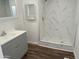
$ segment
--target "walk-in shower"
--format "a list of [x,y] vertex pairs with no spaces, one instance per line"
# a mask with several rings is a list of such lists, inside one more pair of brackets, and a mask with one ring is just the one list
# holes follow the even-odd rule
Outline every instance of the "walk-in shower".
[[76,17],[75,19],[76,11],[76,0],[43,0],[41,6],[42,4],[42,15],[41,13],[42,17],[42,20],[40,22],[40,38],[41,36],[40,40],[41,42],[45,42],[53,44],[51,43],[55,44],[62,45],[64,45],[73,47],[74,43],[76,28]]

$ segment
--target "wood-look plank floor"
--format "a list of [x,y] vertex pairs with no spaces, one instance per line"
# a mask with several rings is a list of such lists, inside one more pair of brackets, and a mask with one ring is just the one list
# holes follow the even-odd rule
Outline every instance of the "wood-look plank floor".
[[52,49],[40,46],[33,44],[29,44],[28,47],[28,51],[22,59],[64,59],[64,57],[68,57],[70,59],[75,59],[74,56],[75,55],[71,52],[68,52],[54,49]]

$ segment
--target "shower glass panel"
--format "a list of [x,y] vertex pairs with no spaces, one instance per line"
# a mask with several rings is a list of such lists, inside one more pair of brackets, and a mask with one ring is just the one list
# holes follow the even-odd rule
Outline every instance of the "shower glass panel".
[[72,46],[74,41],[75,33],[75,13],[76,9],[75,11],[76,7],[76,1],[74,0],[45,0],[43,4],[43,11],[42,20],[41,25],[42,23],[41,27],[42,25],[42,30],[41,33],[42,31],[41,37],[43,38],[39,39],[44,42],[46,42],[60,44]]

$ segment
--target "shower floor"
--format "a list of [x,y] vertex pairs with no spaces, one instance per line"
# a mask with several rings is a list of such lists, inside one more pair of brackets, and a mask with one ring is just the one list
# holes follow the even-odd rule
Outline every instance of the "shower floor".
[[51,39],[47,37],[44,38],[40,40],[43,42],[52,43],[59,44],[63,45],[72,46],[72,41],[69,40],[71,39],[62,39],[56,38],[56,37]]

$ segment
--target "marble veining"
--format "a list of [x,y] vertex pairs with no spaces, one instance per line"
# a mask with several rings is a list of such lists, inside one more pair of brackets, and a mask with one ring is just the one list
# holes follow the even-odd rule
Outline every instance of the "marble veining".
[[60,40],[62,38],[63,40],[64,38],[67,39],[65,38],[72,40],[74,36],[74,27],[75,23],[74,25],[75,18],[74,13],[75,15],[75,0],[48,0],[44,5],[44,9],[45,7],[44,12],[44,17],[45,15],[44,19],[43,23],[44,21],[44,27],[45,25],[44,29],[45,33],[44,32],[44,36],[49,37],[50,37],[50,39],[54,37],[58,37]]

